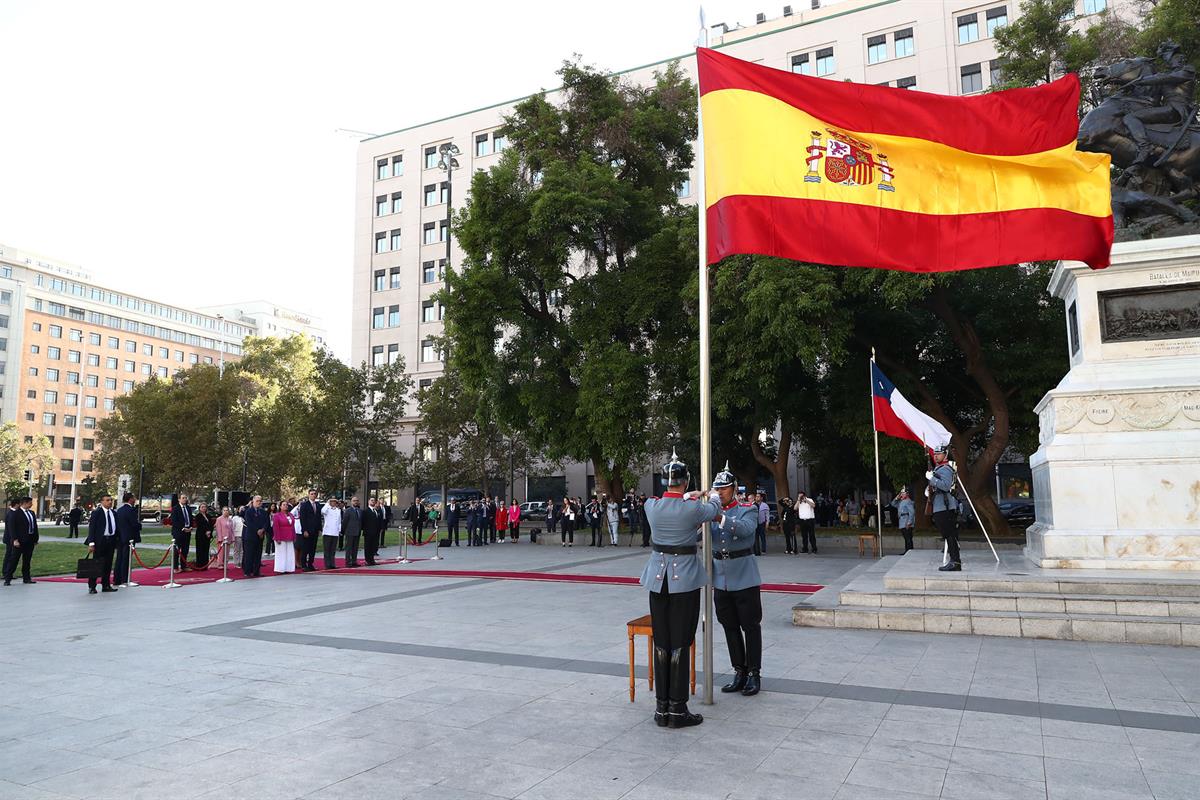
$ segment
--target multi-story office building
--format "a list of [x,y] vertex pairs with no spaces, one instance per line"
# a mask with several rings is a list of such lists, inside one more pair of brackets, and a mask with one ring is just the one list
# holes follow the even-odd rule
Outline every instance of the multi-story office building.
[[261,333],[253,321],[207,313],[149,299],[140,294],[113,290],[96,282],[88,271],[0,244],[0,422],[14,421],[27,440],[38,434],[46,435],[55,452],[51,471],[55,488],[46,505],[66,506],[78,483],[93,472],[97,424],[114,410],[116,399],[153,375],[164,379],[194,364],[215,364],[240,357],[244,338]]
[[255,300],[243,302],[202,307],[199,310],[206,314],[219,316],[252,328],[257,336],[286,338],[293,335],[303,334],[309,337],[319,346],[327,345],[327,331],[321,319],[309,314],[284,307],[272,302],[263,300]]
[[[494,165],[507,144],[501,131],[502,119],[520,99],[481,108],[363,140],[358,151],[352,330],[352,360],[390,361],[402,357],[420,385],[437,377],[444,367],[433,340],[441,331],[442,311],[432,297],[442,286],[444,271],[457,265],[462,255],[452,241],[448,249],[448,198],[458,206],[468,190],[472,172]],[[713,25],[710,45],[738,58],[806,75],[954,95],[971,95],[989,90],[1000,78],[993,33],[1019,14],[1019,1],[847,0],[825,6],[813,0],[809,9],[784,6],[782,16],[769,20],[761,14],[753,27]],[[620,73],[624,81],[648,83],[656,72],[675,59],[695,79],[695,55],[690,52]],[[590,468],[579,464],[566,472],[564,489],[575,495],[590,489]],[[451,142],[462,152],[450,186],[447,175],[439,166],[441,146]],[[1075,14],[1083,26],[1106,6],[1106,0],[1076,0]],[[690,179],[678,191],[683,202],[696,202]],[[411,436],[400,446],[413,447]]]

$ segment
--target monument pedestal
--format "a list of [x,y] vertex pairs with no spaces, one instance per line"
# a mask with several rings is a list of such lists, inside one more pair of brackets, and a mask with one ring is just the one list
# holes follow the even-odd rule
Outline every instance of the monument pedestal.
[[1049,289],[1066,304],[1071,371],[1039,402],[1040,446],[1031,458],[1037,522],[1027,530],[1026,556],[1042,568],[1200,570],[1200,235],[1115,244],[1112,267],[1094,272],[1079,262],[1059,262]]

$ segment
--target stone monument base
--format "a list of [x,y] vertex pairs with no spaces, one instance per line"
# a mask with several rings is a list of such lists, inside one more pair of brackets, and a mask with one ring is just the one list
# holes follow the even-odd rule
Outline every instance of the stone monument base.
[[1095,272],[1076,262],[1061,262],[1056,269],[1049,289],[1066,303],[1071,370],[1038,404],[1040,447],[1031,458],[1037,522],[1027,530],[1026,556],[1042,568],[1200,570],[1200,235],[1115,244],[1111,268]]

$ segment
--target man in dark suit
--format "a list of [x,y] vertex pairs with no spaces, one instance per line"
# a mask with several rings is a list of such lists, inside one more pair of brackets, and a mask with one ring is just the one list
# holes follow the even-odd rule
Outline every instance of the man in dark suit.
[[177,503],[172,506],[171,517],[172,538],[176,547],[173,557],[175,571],[188,571],[188,555],[193,525],[192,517],[186,494],[180,494]]
[[308,498],[300,503],[298,514],[301,528],[302,546],[300,568],[305,571],[315,571],[315,556],[318,540],[320,538],[323,521],[320,506],[317,501],[317,489],[309,489]]
[[459,546],[459,508],[457,500],[451,497],[447,504],[446,509],[447,539],[451,541],[454,546]]
[[364,513],[358,497],[354,496],[351,500],[351,504],[342,510],[341,528],[345,543],[345,562],[347,567],[358,567],[358,556],[359,540],[363,529]]
[[[89,532],[85,542],[93,558],[101,560],[103,565],[101,579],[103,592],[117,592],[117,588],[111,585],[110,576],[112,572],[113,558],[119,542],[119,537],[116,516],[112,509],[113,499],[111,495],[105,494],[101,497],[100,505],[93,511],[89,520]],[[89,578],[89,594],[97,593],[96,578]]]
[[376,498],[372,497],[368,502],[368,507],[363,515],[362,528],[364,539],[365,564],[369,566],[375,566],[379,547],[380,535],[386,525],[386,517],[383,509],[379,504]]
[[139,517],[138,509],[133,505],[134,495],[129,492],[124,492],[122,505],[115,511],[119,541],[118,539],[112,584],[120,585],[128,582],[130,577],[131,544],[141,543],[142,524]]
[[77,501],[75,505],[68,514],[69,529],[68,538],[78,538],[80,534],[80,525],[84,512]]
[[242,568],[246,577],[259,577],[261,573],[261,566],[263,547],[266,533],[271,524],[269,512],[262,506],[262,499],[260,495],[254,495],[250,505],[246,506],[242,515],[244,522],[242,535],[243,551],[243,559]]
[[393,512],[390,503],[386,503],[380,502],[380,506],[383,510],[384,514],[384,524],[380,531],[380,549],[386,547],[386,530],[391,526],[393,519]]
[[15,505],[10,502],[10,510],[6,513],[4,540],[6,551],[3,566],[3,586],[10,586],[19,560],[21,566],[23,583],[29,584],[36,583],[31,577],[31,563],[32,555],[39,538],[36,519],[31,510],[32,497],[20,497]]

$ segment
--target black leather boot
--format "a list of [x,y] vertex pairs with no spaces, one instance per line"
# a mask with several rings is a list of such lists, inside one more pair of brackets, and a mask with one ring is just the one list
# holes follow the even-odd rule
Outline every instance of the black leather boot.
[[761,680],[759,670],[751,670],[747,676],[744,683],[744,687],[741,692],[743,696],[753,696],[759,693],[761,686]]
[[950,562],[938,568],[938,571],[948,572],[955,571],[962,571],[961,562]]
[[654,720],[658,727],[667,727],[669,719],[669,702],[662,700],[656,700],[656,710],[654,716]]
[[653,650],[654,661],[653,665],[655,681],[656,702],[655,723],[661,727],[666,727],[668,723],[668,702],[671,677],[670,672],[670,654],[667,649],[655,646]]
[[720,690],[724,693],[740,692],[745,688],[747,680],[747,674],[745,670],[739,667],[735,667],[735,676],[733,681],[723,686]]
[[703,723],[703,716],[692,713],[688,710],[687,703],[689,692],[689,664],[684,656],[691,651],[687,648],[678,648],[671,651],[670,656],[670,680],[668,686],[671,700],[669,704],[668,727],[677,728],[694,726]]

